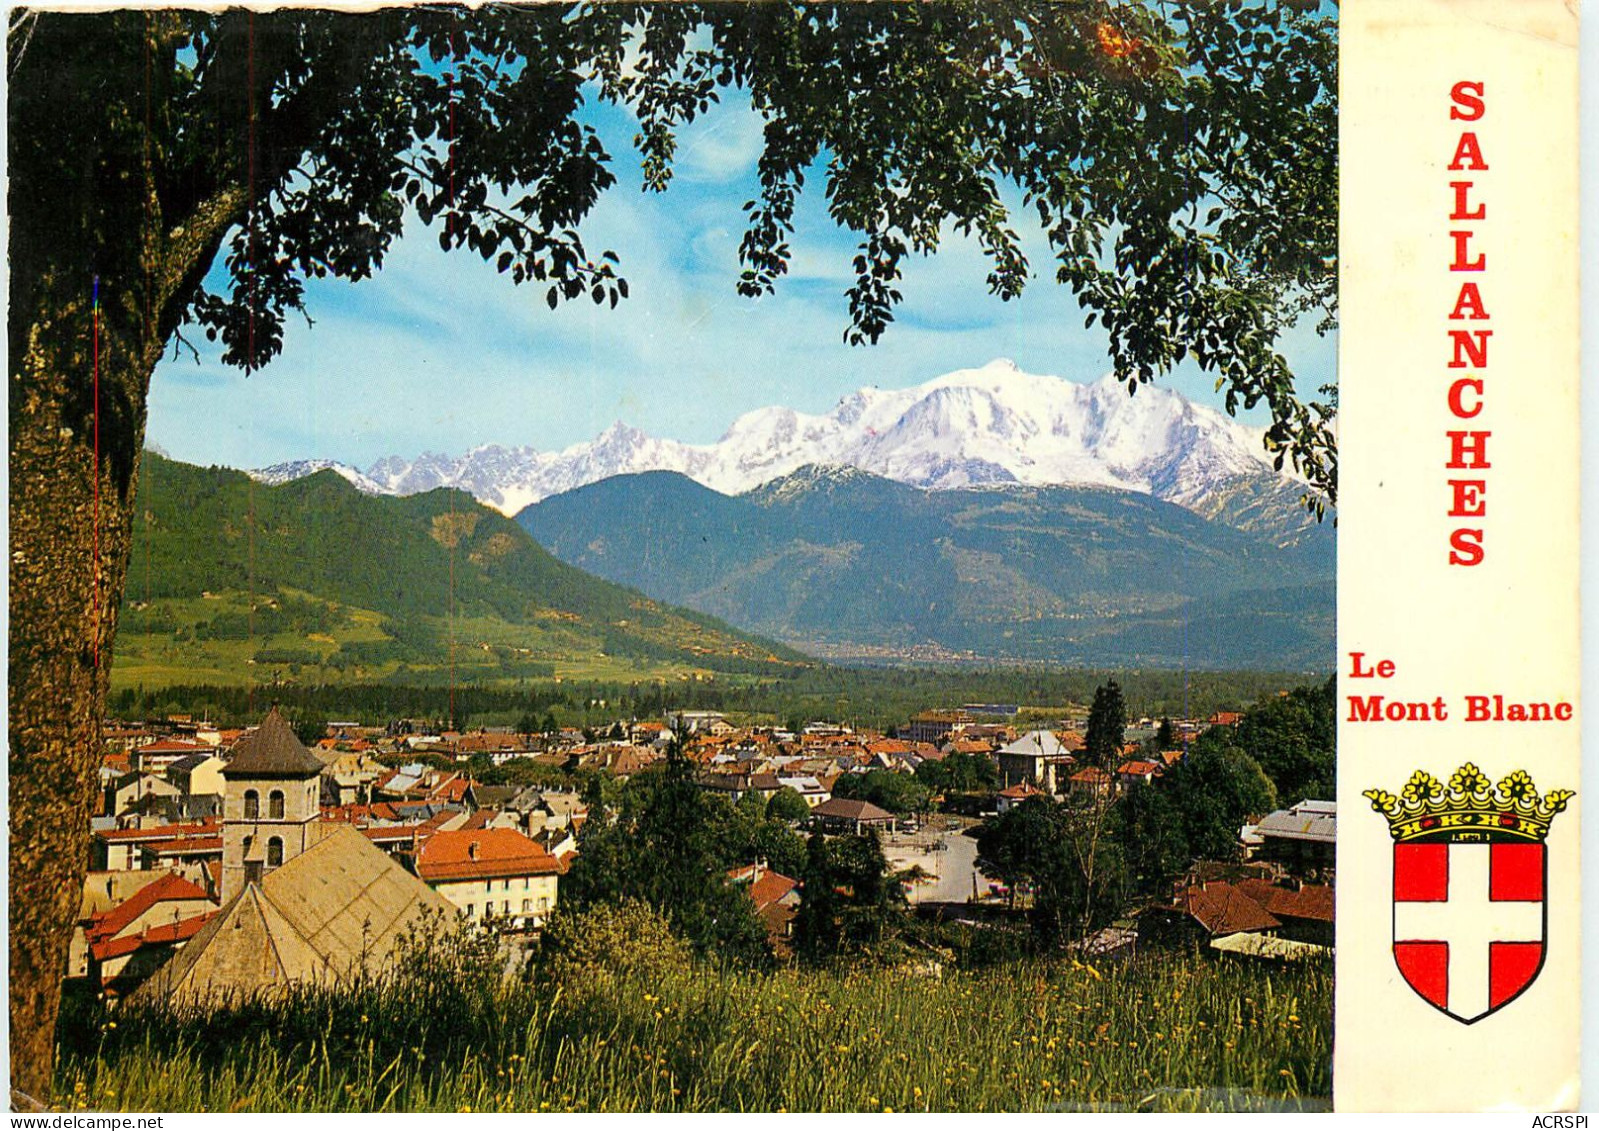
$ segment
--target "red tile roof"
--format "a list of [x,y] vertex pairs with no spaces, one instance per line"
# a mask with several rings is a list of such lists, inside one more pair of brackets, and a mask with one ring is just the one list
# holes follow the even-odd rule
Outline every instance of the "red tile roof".
[[167,944],[184,941],[193,937],[218,912],[212,911],[171,924],[147,928],[139,934],[116,938],[110,938],[90,944],[90,951],[96,961],[103,962],[109,959],[132,953],[147,945]]
[[821,817],[857,821],[893,821],[894,815],[866,800],[834,797],[812,808],[812,813]]
[[220,834],[212,836],[183,837],[156,842],[148,847],[159,856],[221,852],[223,848],[223,838]]
[[[743,887],[755,905],[757,912],[762,912],[799,887],[798,881],[768,868],[749,865],[729,870],[729,879]],[[758,874],[751,883],[751,878],[758,870]]]
[[1179,893],[1176,902],[1178,907],[1192,916],[1213,936],[1222,936],[1239,932],[1267,930],[1281,926],[1281,922],[1258,902],[1238,886],[1224,881],[1212,881],[1208,883],[1192,886]]
[[458,802],[463,800],[472,783],[468,779],[460,777],[453,777],[434,789],[427,799],[446,802]]
[[1160,764],[1150,761],[1136,760],[1124,763],[1118,768],[1118,773],[1123,774],[1141,776],[1159,772],[1162,768]]
[[142,914],[158,903],[170,900],[204,900],[208,898],[206,892],[193,883],[173,873],[144,886],[120,904],[92,920],[86,929],[86,938],[91,942],[117,935]]
[[138,751],[139,755],[185,754],[199,752],[210,752],[216,749],[208,744],[195,741],[172,739],[162,739],[140,747]]
[[107,842],[120,843],[168,840],[196,836],[220,835],[222,823],[220,818],[208,818],[200,821],[143,828],[97,830],[94,835]]
[[1241,881],[1236,885],[1261,904],[1271,914],[1278,917],[1307,919],[1330,923],[1334,921],[1334,889],[1327,885],[1306,884],[1298,889],[1283,886],[1256,879]]
[[436,832],[427,840],[417,858],[417,873],[423,880],[431,882],[509,877],[528,875],[559,875],[566,870],[560,861],[522,833],[513,829],[491,829]]

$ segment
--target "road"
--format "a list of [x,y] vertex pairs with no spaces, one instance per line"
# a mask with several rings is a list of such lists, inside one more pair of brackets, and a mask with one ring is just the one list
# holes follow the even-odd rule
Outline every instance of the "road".
[[960,828],[947,828],[948,824],[959,819],[938,815],[927,826],[913,834],[900,833],[884,838],[884,849],[891,868],[897,870],[919,865],[924,871],[936,877],[934,881],[915,885],[907,892],[911,904],[923,902],[962,902],[972,897],[974,880],[979,894],[986,894],[988,881],[976,868],[977,848],[976,840],[960,831],[976,822],[960,820]]

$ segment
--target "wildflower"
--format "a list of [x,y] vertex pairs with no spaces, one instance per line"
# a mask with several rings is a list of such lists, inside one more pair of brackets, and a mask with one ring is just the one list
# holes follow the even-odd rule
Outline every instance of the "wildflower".
[[917,1086],[913,1088],[913,1095],[917,1098],[921,1098],[923,1095],[923,1091],[921,1087]]

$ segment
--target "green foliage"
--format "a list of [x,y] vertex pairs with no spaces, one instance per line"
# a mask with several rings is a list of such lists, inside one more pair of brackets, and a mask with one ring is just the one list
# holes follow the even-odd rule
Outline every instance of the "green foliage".
[[178,1018],[158,1009],[87,1007],[63,1021],[57,1091],[63,1108],[138,1111],[864,1111],[1058,1111],[1060,1107],[1248,1110],[1330,1096],[1332,973],[1330,964],[1273,967],[1161,952],[1121,963],[1010,962],[974,973],[946,968],[938,978],[902,969],[790,969],[768,974],[685,965],[573,981],[501,981],[492,955],[454,963],[411,963],[389,979],[341,992],[298,992],[279,1003]]
[[756,964],[768,959],[766,934],[747,897],[727,880],[728,869],[748,861],[737,815],[726,799],[701,789],[694,779],[692,765],[674,748],[663,770],[632,775],[622,788],[614,811],[592,811],[582,830],[578,857],[562,883],[562,901],[578,910],[628,900],[639,900],[660,914],[701,953]]
[[889,876],[887,861],[876,831],[864,834],[829,837],[814,832],[806,843],[806,858],[802,877],[803,899],[794,923],[796,954],[810,962],[865,955],[882,956],[886,945],[894,942],[905,921],[907,907],[902,886]]
[[1237,744],[1249,753],[1274,783],[1279,801],[1288,804],[1304,799],[1333,800],[1336,796],[1336,680],[1331,677],[1320,686],[1296,688],[1286,695],[1264,699],[1245,713],[1235,735]]
[[1046,949],[1083,938],[1111,921],[1123,906],[1127,873],[1124,847],[1116,838],[1115,806],[1109,796],[1072,797],[1063,802],[1036,795],[983,823],[978,832],[979,859],[985,872],[1003,879],[1011,887],[1013,900],[1025,894],[1030,902],[1030,919],[1036,943]]
[[[985,668],[958,669],[854,668],[818,665],[781,679],[593,680],[532,681],[521,687],[458,685],[453,692],[458,709],[474,719],[511,725],[527,709],[546,712],[541,730],[556,730],[556,712],[567,725],[609,724],[619,717],[659,718],[670,709],[704,709],[740,713],[753,719],[837,717],[841,713],[862,724],[883,726],[921,711],[971,701],[1020,703],[1027,719],[1051,719],[1081,710],[1110,673],[1095,669]],[[1118,676],[1137,714],[1178,713],[1186,702],[1195,715],[1239,707],[1293,685],[1299,677],[1289,673],[1142,670]],[[449,685],[397,679],[387,683],[285,684],[272,691],[280,702],[335,718],[354,718],[377,724],[401,718],[444,719],[452,699]],[[126,687],[112,693],[109,710],[120,717],[135,718],[183,711],[198,712],[218,722],[249,724],[259,721],[259,693],[246,686],[196,682]]]
[[540,941],[540,951],[535,970],[540,981],[576,989],[602,978],[630,979],[641,982],[656,982],[691,968],[691,949],[673,930],[666,918],[641,901],[626,898],[614,903],[598,903],[576,912],[563,903],[549,922]]
[[1096,690],[1088,718],[1085,740],[1085,761],[1092,765],[1114,771],[1121,761],[1127,721],[1127,712],[1120,687],[1114,678]]
[[1185,758],[1169,770],[1163,783],[1176,805],[1189,852],[1196,858],[1231,859],[1237,855],[1239,831],[1247,819],[1262,816],[1276,807],[1278,799],[1273,785],[1253,758],[1233,743],[1231,728],[1212,728],[1194,742]]
[[797,790],[789,786],[784,786],[774,793],[767,803],[765,813],[767,819],[791,823],[806,820],[810,813],[810,807]]
[[1194,857],[1189,845],[1185,815],[1186,799],[1180,796],[1171,780],[1152,783],[1135,782],[1118,803],[1116,837],[1123,847],[1127,863],[1128,879],[1135,893],[1150,895],[1169,894],[1166,883],[1190,864]]
[[915,772],[917,778],[933,793],[990,793],[998,787],[998,771],[992,759],[986,755],[953,753],[939,760],[926,760],[918,765]]
[[901,773],[878,768],[863,774],[847,774],[839,777],[833,788],[832,795],[840,798],[865,800],[895,814],[909,814],[925,812],[929,808],[930,788],[914,775]]

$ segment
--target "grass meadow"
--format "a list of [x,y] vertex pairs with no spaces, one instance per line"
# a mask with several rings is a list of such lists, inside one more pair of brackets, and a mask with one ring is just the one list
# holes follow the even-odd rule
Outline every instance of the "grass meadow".
[[459,963],[339,991],[303,991],[289,999],[182,1018],[155,1008],[85,1006],[63,1020],[56,1095],[61,1108],[184,1111],[1033,1111],[1059,1109],[1187,1110],[1322,1106],[1330,1093],[1332,965],[1273,967],[1193,954],[1147,953],[1091,965],[1064,958],[934,975],[901,969],[732,971],[685,963],[666,970],[599,971],[561,983],[480,976]]

